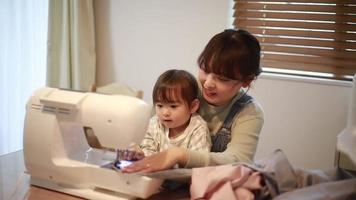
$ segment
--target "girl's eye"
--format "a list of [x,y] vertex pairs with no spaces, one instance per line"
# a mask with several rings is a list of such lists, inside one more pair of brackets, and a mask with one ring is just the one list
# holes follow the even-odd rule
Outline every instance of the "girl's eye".
[[179,106],[177,105],[172,105],[169,107],[173,108],[177,108]]
[[156,104],[156,107],[161,108],[164,106],[161,104]]

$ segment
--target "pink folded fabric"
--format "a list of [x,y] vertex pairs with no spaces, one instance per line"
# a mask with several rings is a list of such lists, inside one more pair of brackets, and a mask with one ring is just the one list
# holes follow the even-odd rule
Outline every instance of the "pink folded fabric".
[[223,166],[218,166],[199,168],[194,168],[192,171],[192,183],[190,188],[191,198],[193,200],[207,199],[212,200],[225,199],[223,200],[232,199],[243,200],[254,199],[254,195],[253,190],[257,190],[262,188],[261,181],[262,178],[258,171],[256,172],[249,168],[242,165],[235,166],[229,165],[221,165]]

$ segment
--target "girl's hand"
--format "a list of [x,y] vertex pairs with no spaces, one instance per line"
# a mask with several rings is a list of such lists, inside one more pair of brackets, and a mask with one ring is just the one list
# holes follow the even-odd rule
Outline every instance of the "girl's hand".
[[182,148],[177,147],[173,147],[169,149],[153,155],[146,157],[145,158],[134,163],[122,169],[122,172],[126,173],[139,172],[152,172],[164,170],[172,168],[175,164],[180,164],[178,165],[183,166],[187,163],[188,154],[186,150]]
[[141,151],[125,149],[123,150],[117,150],[118,159],[116,160],[121,160],[134,161],[143,159],[145,156],[143,152]]
[[117,152],[117,160],[130,160],[128,161],[136,160],[140,160],[144,158],[145,157],[144,153],[137,144],[133,143],[131,143],[129,149],[118,149]]

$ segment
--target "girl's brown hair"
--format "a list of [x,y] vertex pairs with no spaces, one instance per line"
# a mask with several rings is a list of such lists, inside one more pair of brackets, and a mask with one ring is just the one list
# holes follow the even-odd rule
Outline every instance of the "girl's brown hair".
[[180,100],[183,100],[190,107],[194,99],[198,98],[198,94],[199,90],[197,82],[194,76],[188,72],[184,70],[179,70],[173,69],[167,71],[160,75],[155,84],[152,95],[153,99],[153,103],[156,104],[157,102],[170,103]]
[[214,36],[209,42],[199,57],[198,62],[199,68],[209,73],[214,73],[231,79],[244,81],[250,81],[259,75],[261,71],[260,64],[260,45],[257,39],[247,31],[243,30],[228,29]]

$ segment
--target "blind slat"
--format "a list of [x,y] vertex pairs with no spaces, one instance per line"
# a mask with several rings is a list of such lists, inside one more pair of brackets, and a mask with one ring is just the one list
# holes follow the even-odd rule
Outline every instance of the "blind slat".
[[348,68],[356,70],[356,66],[354,61],[350,60],[342,59],[330,58],[326,57],[314,56],[310,57],[306,56],[283,55],[276,54],[270,53],[262,53],[262,57],[263,59],[279,61],[288,61],[297,63],[312,64],[321,64],[325,66],[333,66],[339,68]]
[[345,40],[350,40],[355,39],[355,35],[356,33],[336,32],[324,32],[320,31],[302,30],[291,30],[275,29],[271,29],[260,27],[247,27],[246,30],[253,34],[256,34],[270,36],[280,36],[301,37],[317,38],[326,39],[334,39],[338,41]]
[[[281,2],[291,3],[323,3],[336,4],[334,3],[341,4],[355,4],[355,0],[284,0]],[[261,2],[261,0],[238,0],[239,2]],[[237,0],[236,0],[234,1],[236,2]],[[280,2],[282,1],[278,1]]]
[[329,13],[320,14],[304,13],[281,13],[275,12],[253,11],[246,11],[237,9],[236,12],[240,12],[239,13],[238,17],[243,19],[250,18],[267,18],[280,20],[284,20],[288,19],[293,20],[302,20],[327,21],[332,21],[351,22],[356,23],[356,15],[331,14]]
[[[276,11],[284,12],[282,11],[309,12],[322,12],[345,13],[349,13],[351,14],[356,13],[356,7],[354,6],[349,6],[346,4],[340,4],[334,5],[328,4],[320,5],[322,4],[316,5],[311,5],[313,4],[308,5],[290,4],[271,4],[266,1],[266,3],[254,2],[242,2],[238,1],[237,3],[237,7],[236,8],[243,10],[255,10]],[[277,2],[281,2],[283,1],[279,1]]]
[[342,59],[346,59],[353,60],[356,64],[356,61],[355,52],[339,51],[332,50],[328,49],[321,49],[305,48],[301,48],[291,47],[279,46],[274,44],[272,45],[263,45],[262,47],[262,51],[276,52],[294,54],[302,54],[326,57],[333,58],[331,57]]
[[300,39],[283,38],[269,37],[261,37],[257,35],[257,38],[263,46],[264,43],[273,44],[287,45],[298,46],[304,46],[312,48],[334,48],[337,50],[347,49],[351,49],[356,50],[356,42],[354,43],[341,42],[329,41],[312,40]]
[[318,72],[331,73],[335,75],[336,76],[340,76],[350,74],[352,74],[356,73],[354,69],[345,68],[341,68],[330,65],[311,64],[299,63],[292,62],[288,61],[277,61],[264,59],[261,64],[263,68],[264,67],[277,68],[294,70],[309,71]]
[[239,25],[237,26],[244,27],[280,27],[292,29],[303,29],[324,30],[328,30],[347,31],[356,31],[356,26],[351,24],[347,24],[339,23],[335,24],[329,23],[313,23],[303,22],[281,21],[277,21],[255,20],[249,20],[236,18],[234,23]]

